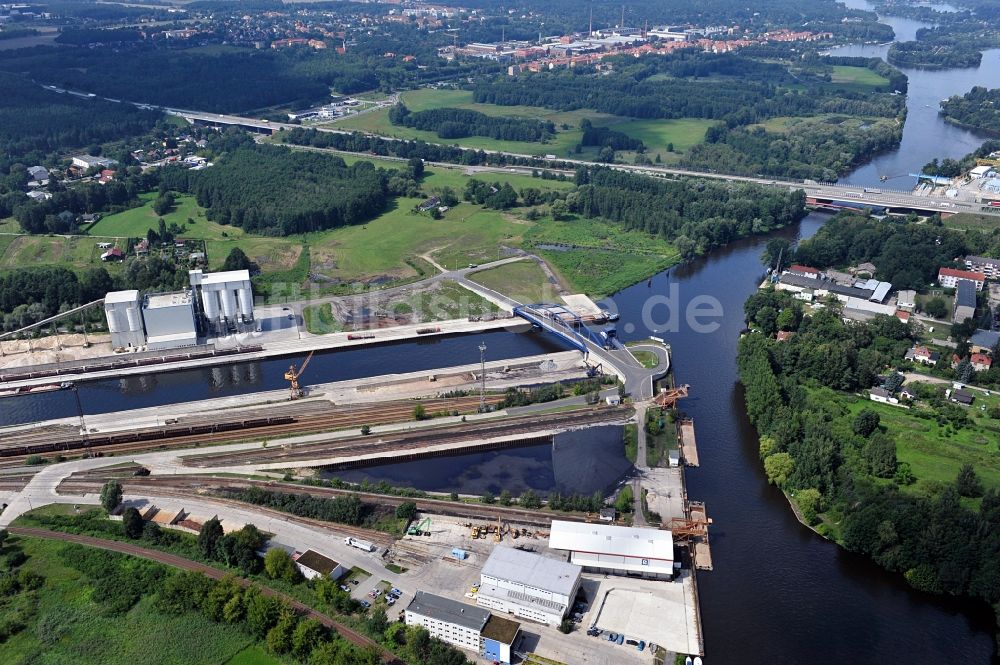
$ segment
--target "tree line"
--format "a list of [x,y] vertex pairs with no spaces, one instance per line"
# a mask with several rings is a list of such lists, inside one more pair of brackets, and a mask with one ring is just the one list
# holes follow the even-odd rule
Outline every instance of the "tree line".
[[389,110],[388,118],[393,125],[404,126],[419,130],[435,132],[441,139],[452,139],[473,136],[480,136],[501,140],[535,142],[544,141],[555,134],[555,126],[551,122],[528,118],[490,116],[474,110],[451,108],[441,108],[412,112],[403,103],[398,103]]

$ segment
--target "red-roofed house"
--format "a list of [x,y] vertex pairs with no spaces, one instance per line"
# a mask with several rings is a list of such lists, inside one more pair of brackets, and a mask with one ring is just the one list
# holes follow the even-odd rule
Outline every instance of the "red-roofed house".
[[992,364],[992,360],[990,356],[980,353],[975,353],[970,356],[970,361],[974,370],[977,371],[986,371],[990,369]]
[[905,359],[928,365],[935,365],[941,356],[938,352],[929,350],[926,346],[914,346],[906,352]]
[[120,260],[124,258],[124,253],[120,248],[114,247],[109,250],[101,255],[101,260],[104,261]]
[[898,319],[904,323],[908,323],[910,318],[910,312],[899,310],[897,310],[895,314]]
[[778,331],[776,337],[776,341],[781,342],[787,341],[789,339],[794,336],[794,332],[788,331]]
[[983,273],[941,267],[939,270],[938,281],[941,286],[948,288],[956,288],[960,280],[967,280],[975,283],[977,290],[982,290],[986,279]]
[[812,278],[817,279],[821,276],[821,271],[811,267],[794,264],[788,268],[788,272],[799,275]]

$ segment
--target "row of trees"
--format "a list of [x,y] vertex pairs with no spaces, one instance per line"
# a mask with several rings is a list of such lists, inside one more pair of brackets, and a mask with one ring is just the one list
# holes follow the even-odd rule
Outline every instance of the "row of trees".
[[[931,592],[976,596],[996,605],[1000,602],[1000,498],[993,489],[984,492],[979,513],[964,508],[959,498],[982,493],[972,468],[963,469],[953,485],[937,484],[926,496],[900,490],[916,480],[907,465],[896,458],[896,440],[872,410],[852,411],[848,399],[833,391],[865,389],[882,380],[877,377],[899,359],[911,342],[909,328],[893,317],[878,316],[866,324],[845,325],[833,305],[810,315],[785,317],[785,312],[798,306],[788,295],[766,291],[754,295],[746,304],[748,319],[761,323],[775,314],[797,333],[782,343],[760,334],[745,335],[740,342],[738,365],[748,413],[760,436],[760,452],[768,480],[793,495],[807,521],[815,522],[821,512],[827,515],[821,528],[850,550],[864,553],[889,570],[901,572],[914,587]],[[937,419],[948,428],[961,427],[967,413],[937,395],[919,417]]]
[[242,490],[226,492],[226,495],[236,500],[267,507],[300,516],[356,526],[365,525],[374,514],[373,506],[364,503],[356,496],[327,498],[315,497],[305,494],[274,492],[255,487]]
[[473,136],[481,136],[501,140],[533,142],[544,141],[555,134],[555,126],[550,122],[529,118],[489,116],[475,110],[452,108],[441,108],[412,112],[403,103],[397,103],[389,112],[388,116],[391,124],[413,128],[419,130],[436,132],[441,139],[452,139]]

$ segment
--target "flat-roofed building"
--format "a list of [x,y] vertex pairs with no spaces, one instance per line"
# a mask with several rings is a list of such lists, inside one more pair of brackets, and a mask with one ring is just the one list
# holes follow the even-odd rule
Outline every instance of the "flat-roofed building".
[[571,562],[589,570],[655,578],[672,578],[674,573],[674,558],[672,533],[668,530],[616,526],[553,520],[550,531],[549,547],[569,552]]
[[1000,259],[994,258],[974,256],[966,256],[964,261],[967,268],[970,271],[983,274],[988,279],[1000,279]]
[[141,310],[139,290],[126,290],[107,293],[104,300],[105,313],[111,338],[112,349],[138,349],[146,344],[146,339]]
[[969,280],[962,279],[958,281],[953,318],[953,323],[960,323],[969,318],[974,318],[977,301],[975,283]]
[[511,653],[520,633],[520,624],[505,618],[494,616],[487,610],[423,591],[417,591],[404,613],[404,620],[407,626],[422,626],[433,636],[454,646],[474,652],[493,662],[508,665],[511,661]]
[[145,324],[147,348],[151,350],[168,349],[197,344],[197,332],[195,323],[193,295],[189,289],[170,293],[150,294],[145,297],[142,310],[143,320]]
[[582,568],[576,565],[534,553],[503,546],[496,546],[481,571],[477,603],[481,606],[541,623],[555,625],[565,617],[579,588]]

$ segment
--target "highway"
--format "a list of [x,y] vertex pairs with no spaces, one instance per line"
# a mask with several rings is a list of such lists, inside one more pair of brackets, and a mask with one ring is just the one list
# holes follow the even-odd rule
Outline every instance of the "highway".
[[[672,167],[645,165],[611,164],[608,168],[657,177],[673,177],[680,176],[732,182],[742,182],[795,190],[803,190],[808,197],[825,201],[847,201],[869,206],[907,209],[933,213],[973,212],[1000,216],[1000,208],[991,208],[977,203],[948,200],[938,197],[918,196],[908,191],[882,187],[866,187],[854,185],[780,179],[769,177],[736,176],[712,171],[695,171]],[[228,114],[219,114],[160,106],[138,102],[103,97],[105,101],[131,104],[140,108],[160,111],[185,118],[190,121],[208,124],[238,126],[253,131],[270,134],[280,130],[301,129],[301,125]],[[493,155],[536,160],[539,168],[545,168],[548,162],[573,169],[579,166],[594,167],[595,162],[566,158],[547,160],[540,156],[501,151],[464,148],[462,149]],[[317,131],[348,135],[359,133],[389,141],[401,141],[405,139],[364,132],[349,131],[326,127],[311,127]],[[51,91],[92,98],[92,93],[71,92],[52,86],[42,86]],[[442,164],[451,167],[455,164]],[[506,170],[495,168],[489,170]]]
[[[694,171],[680,168],[646,165],[611,164],[609,168],[656,177],[679,176],[748,183],[804,191],[807,197],[830,201],[846,201],[874,207],[904,208],[935,213],[978,212],[1000,216],[1000,209],[993,209],[979,204],[915,195],[911,192],[887,187],[865,187],[854,185],[778,179],[770,177],[737,176],[711,171]],[[281,130],[304,128],[300,125],[268,121],[240,116],[214,114],[176,109],[160,108],[166,113],[182,116],[190,121],[211,124],[240,126],[251,130],[271,133]],[[569,158],[549,160],[533,155],[501,151],[473,149],[468,150],[494,155],[537,160],[541,168],[549,161],[573,168],[580,166],[595,166],[594,162]],[[310,127],[316,131],[349,135],[357,132],[325,127]],[[400,141],[405,139],[363,132],[365,136],[377,137],[389,141]],[[490,170],[502,171],[506,169],[495,168]],[[454,164],[440,164],[454,167]]]

